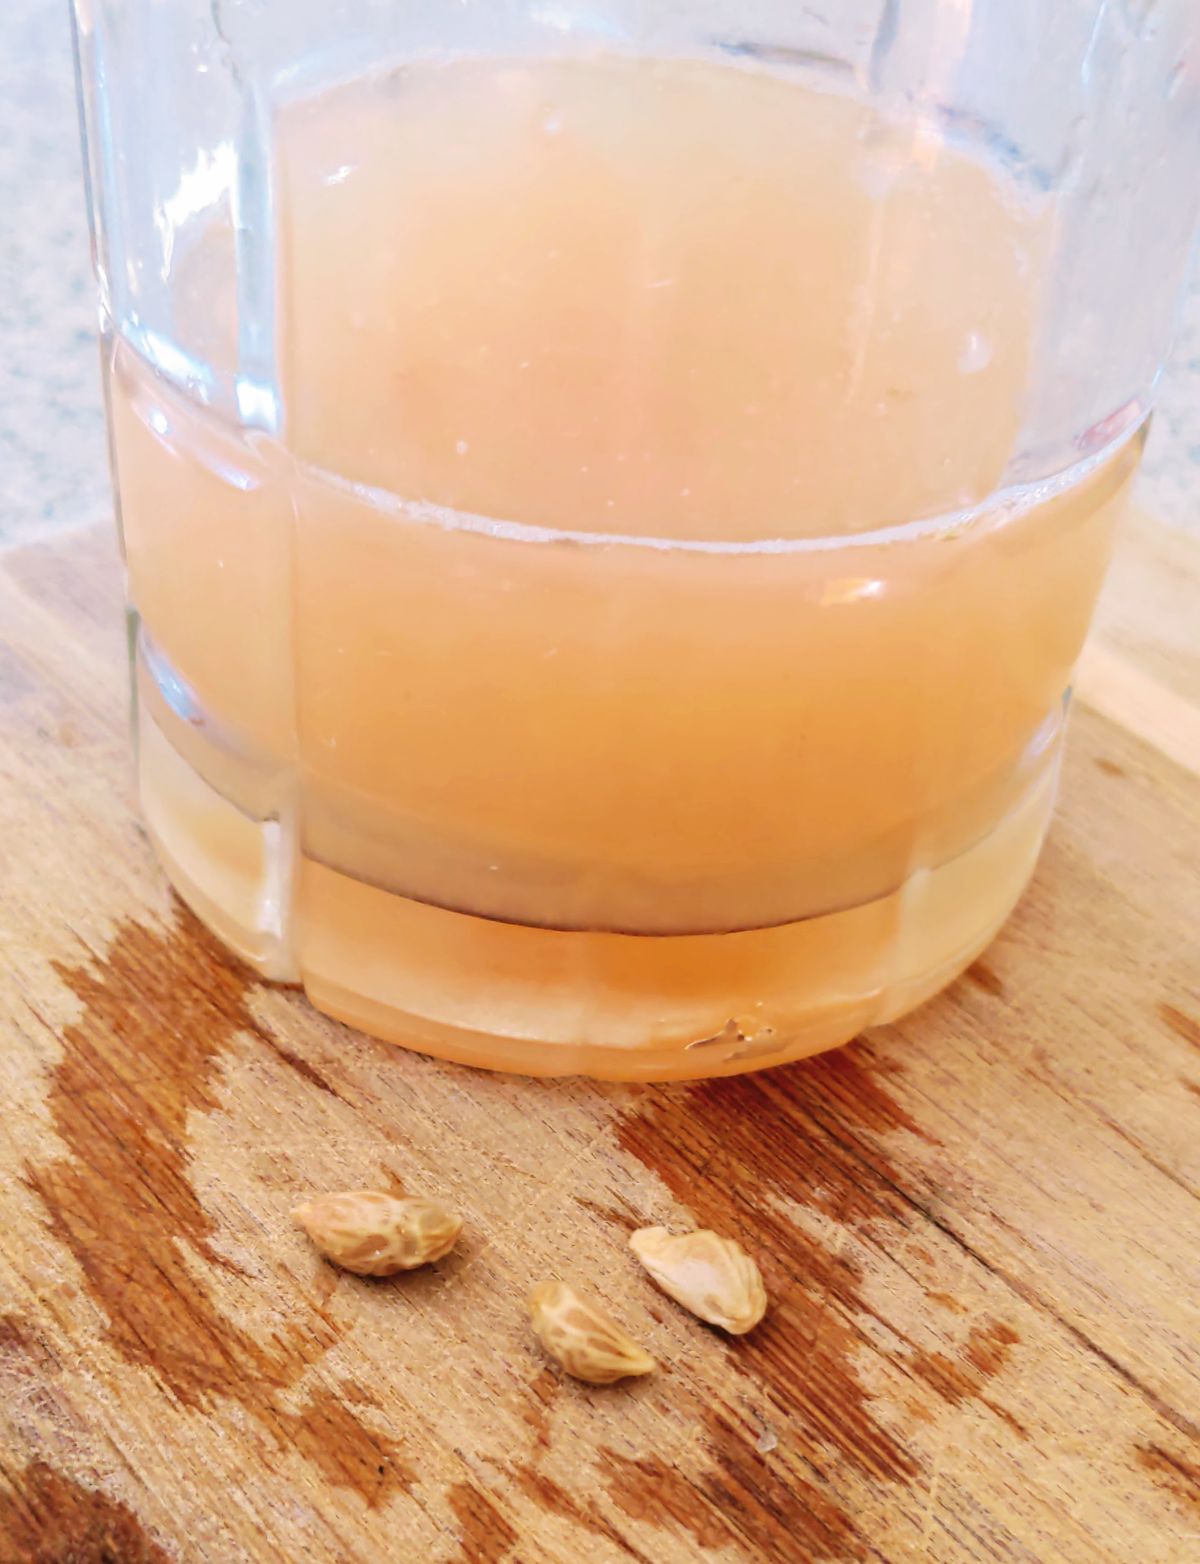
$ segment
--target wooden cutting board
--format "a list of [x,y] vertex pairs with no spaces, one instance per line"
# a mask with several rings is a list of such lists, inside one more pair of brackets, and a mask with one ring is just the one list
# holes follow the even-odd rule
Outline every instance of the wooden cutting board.
[[[118,564],[106,529],[0,555],[0,1560],[124,1564],[152,1561],[637,1561],[979,1560],[1162,1564],[1200,1559],[1200,545],[1140,521],[1127,531],[1097,635],[1082,667],[1061,811],[1036,882],[1000,941],[950,992],[909,1019],[818,1060],[756,1077],[664,1089],[500,1078],[432,1062],[353,1034],[234,966],[164,888],[132,809]],[[460,1251],[436,1268],[391,1282],[362,1282],[323,1265],[287,1217],[305,1192],[359,1184],[443,1195],[469,1222]],[[760,1255],[774,1307],[759,1331],[734,1343],[698,1325],[643,1281],[625,1247],[630,1227],[656,1221],[714,1225]],[[665,1365],[657,1377],[602,1391],[564,1380],[540,1355],[523,1321],[525,1290],[554,1273],[591,1286]]]

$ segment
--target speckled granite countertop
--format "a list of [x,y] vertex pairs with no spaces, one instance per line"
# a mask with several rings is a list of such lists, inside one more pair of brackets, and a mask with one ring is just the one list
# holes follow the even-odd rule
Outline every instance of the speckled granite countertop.
[[[16,542],[102,517],[109,509],[103,418],[94,341],[95,320],[81,180],[66,0],[4,0],[0,39],[0,544]],[[1173,357],[1164,373],[1159,407],[1140,481],[1146,505],[1171,523],[1200,532],[1200,278],[1187,304]]]

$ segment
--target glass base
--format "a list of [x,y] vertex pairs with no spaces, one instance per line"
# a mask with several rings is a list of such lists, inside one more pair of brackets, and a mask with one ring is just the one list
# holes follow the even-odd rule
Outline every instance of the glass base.
[[529,927],[432,906],[354,879],[305,855],[288,800],[289,776],[243,765],[236,792],[244,800],[257,793],[259,819],[232,803],[186,752],[201,740],[182,713],[163,704],[161,681],[150,681],[139,657],[138,743],[140,796],[149,834],[178,893],[229,947],[267,979],[301,984],[316,1008],[379,1037],[463,1064],[534,1075],[584,1074],[600,1078],[659,1081],[724,1075],[788,1062],[843,1043],[867,1026],[894,1020],[943,988],[988,944],[1012,909],[1033,870],[1053,807],[1063,724],[1041,751],[1019,799],[989,833],[952,861],[915,871],[893,893],[862,905],[776,927],[731,933],[648,936]]

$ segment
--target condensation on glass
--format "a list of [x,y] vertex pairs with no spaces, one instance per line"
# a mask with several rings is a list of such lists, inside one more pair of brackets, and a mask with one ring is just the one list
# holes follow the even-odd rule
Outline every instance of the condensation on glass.
[[1187,0],[845,0],[841,3],[471,3],[75,0],[74,19],[114,474],[129,584],[139,786],[147,827],[174,886],[231,948],[269,979],[302,983],[317,1006],[379,1035],[454,1059],[521,1071],[661,1078],[728,1073],[801,1057],[906,1011],[949,981],[994,936],[1031,874],[1052,807],[1069,685],[1167,348],[1200,198],[1200,12]]

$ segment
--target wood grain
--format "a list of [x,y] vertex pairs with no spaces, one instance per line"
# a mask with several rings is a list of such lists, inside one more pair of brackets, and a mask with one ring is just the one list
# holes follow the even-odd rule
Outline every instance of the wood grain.
[[[815,1061],[751,1078],[660,1088],[511,1080],[438,1064],[353,1034],[235,966],[164,888],[131,807],[118,567],[107,534],[89,531],[0,557],[0,1142],[0,1559],[5,1564],[424,1560],[472,1563],[896,1560],[1173,1564],[1200,1559],[1200,548],[1141,521],[1129,528],[1081,675],[1061,811],[1037,880],[1002,938],[949,993],[907,1020]],[[287,1214],[311,1190],[369,1184],[441,1195],[468,1217],[462,1247],[437,1267],[389,1282],[362,1281],[321,1264]],[[732,1233],[761,1258],[774,1306],[760,1329],[736,1343],[698,1325],[654,1290],[625,1249],[633,1225],[692,1220]],[[610,1390],[567,1382],[537,1353],[520,1302],[533,1281],[555,1273],[583,1280],[666,1365],[660,1376]]]

